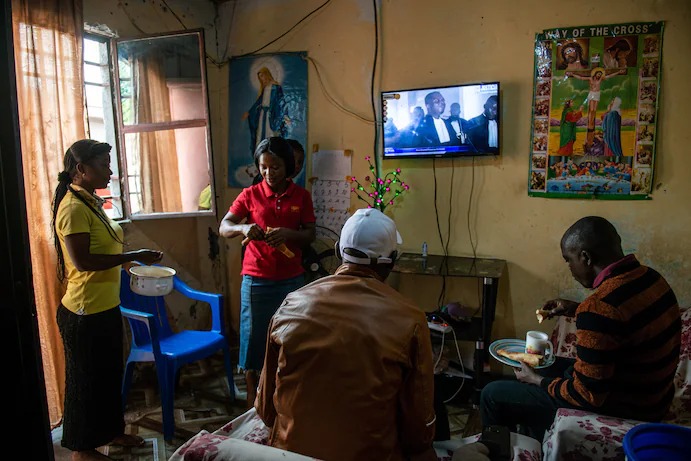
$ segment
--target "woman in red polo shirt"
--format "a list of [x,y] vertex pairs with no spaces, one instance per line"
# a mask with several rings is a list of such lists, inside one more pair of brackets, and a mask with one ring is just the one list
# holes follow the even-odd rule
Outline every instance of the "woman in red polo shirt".
[[258,379],[258,370],[262,370],[269,321],[288,293],[304,286],[304,270],[302,266],[302,248],[311,243],[315,238],[315,218],[312,200],[308,191],[290,180],[296,167],[291,146],[284,138],[272,137],[263,140],[257,147],[254,154],[255,164],[264,179],[259,183],[244,189],[233,203],[221,223],[219,230],[220,235],[227,238],[243,235],[246,246],[242,264],[239,368],[245,371],[248,408],[254,404]]

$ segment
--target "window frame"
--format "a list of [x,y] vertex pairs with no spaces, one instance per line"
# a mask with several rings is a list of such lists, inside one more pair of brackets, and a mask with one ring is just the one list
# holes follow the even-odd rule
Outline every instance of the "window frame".
[[[106,132],[111,131],[113,138],[111,153],[111,163],[117,167],[116,175],[119,192],[119,197],[112,194],[112,186],[113,180],[111,180],[111,195],[101,197],[109,201],[114,208],[119,207],[114,201],[119,203],[120,216],[108,216],[115,221],[124,221],[129,220],[128,213],[128,209],[124,195],[122,167],[123,159],[121,154],[119,128],[117,121],[117,111],[115,97],[115,82],[112,70],[113,63],[112,54],[112,42],[115,37],[111,34],[95,31],[87,26],[83,32],[82,41],[87,40],[98,42],[104,46],[107,58],[106,64],[87,61],[82,51],[82,70],[87,65],[93,65],[105,68],[107,72],[109,85],[108,95],[110,99],[110,114],[111,126],[105,123],[106,119],[104,112],[104,126]],[[86,75],[84,75],[82,84],[84,95],[84,119],[85,129],[87,136],[91,137],[91,127],[89,119],[89,113],[87,101],[87,85],[97,85],[86,81]],[[115,162],[112,158],[114,154]]]
[[[129,220],[142,220],[205,216],[215,216],[217,207],[215,197],[216,193],[212,143],[211,142],[211,119],[209,105],[204,28],[150,34],[134,38],[112,37],[110,43],[112,92],[113,103],[116,113],[116,131],[120,148],[120,169],[121,196],[128,198],[123,207]],[[204,110],[204,118],[187,120],[150,123],[125,124],[123,117],[122,110],[118,52],[117,47],[118,43],[182,35],[194,35],[198,35],[199,47],[201,80]],[[206,127],[206,141],[207,167],[211,189],[211,208],[207,210],[201,210],[180,212],[131,213],[130,192],[130,176],[128,172],[128,164],[125,134],[152,132],[194,127]]]

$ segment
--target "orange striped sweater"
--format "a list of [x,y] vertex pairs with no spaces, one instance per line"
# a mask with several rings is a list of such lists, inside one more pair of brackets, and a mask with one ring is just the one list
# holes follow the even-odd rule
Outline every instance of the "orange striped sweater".
[[642,265],[633,256],[614,264],[612,271],[597,288],[595,292],[579,305],[576,314],[577,355],[572,378],[544,378],[540,384],[557,400],[565,401],[569,407],[581,408],[609,415],[647,421],[657,421],[663,418],[671,403],[674,393],[673,380],[679,360],[681,329],[680,312],[675,294],[661,275],[654,270]]

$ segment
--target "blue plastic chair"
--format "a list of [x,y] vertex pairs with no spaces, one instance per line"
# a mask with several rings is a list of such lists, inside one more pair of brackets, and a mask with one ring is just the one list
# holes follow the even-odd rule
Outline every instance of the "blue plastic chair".
[[130,388],[135,364],[139,362],[155,362],[162,405],[163,433],[165,441],[171,441],[175,430],[174,411],[174,395],[176,379],[179,370],[182,366],[208,357],[219,351],[223,352],[231,403],[235,398],[235,387],[228,343],[224,331],[222,295],[203,292],[192,289],[174,275],[174,289],[191,299],[208,303],[211,309],[212,319],[211,329],[206,331],[192,330],[185,330],[175,333],[171,330],[163,297],[152,297],[135,294],[130,288],[130,276],[126,270],[122,268],[121,301],[120,309],[123,317],[127,318],[132,334],[131,348],[127,361],[122,386],[122,403],[125,407]]

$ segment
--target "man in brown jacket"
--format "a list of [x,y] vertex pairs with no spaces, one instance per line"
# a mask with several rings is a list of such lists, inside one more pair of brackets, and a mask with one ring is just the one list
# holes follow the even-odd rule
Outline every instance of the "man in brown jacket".
[[432,444],[435,431],[435,415],[433,407],[433,357],[429,332],[424,313],[411,301],[383,282],[394,266],[400,237],[393,221],[376,209],[360,209],[345,223],[336,250],[343,262],[334,275],[322,278],[288,295],[272,319],[267,340],[267,349],[255,406],[260,417],[271,430],[270,442],[272,446],[329,461],[382,460],[437,460]]

